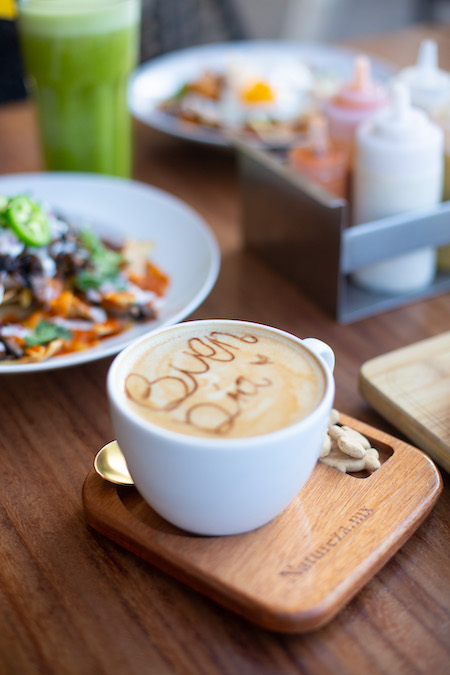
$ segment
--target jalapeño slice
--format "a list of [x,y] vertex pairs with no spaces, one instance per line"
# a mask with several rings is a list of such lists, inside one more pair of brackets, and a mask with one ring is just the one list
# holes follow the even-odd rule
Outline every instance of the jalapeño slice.
[[6,221],[19,239],[29,246],[36,247],[44,246],[50,243],[51,239],[51,234],[50,225],[47,216],[39,204],[25,195],[21,195],[11,199],[5,212]]
[[8,197],[7,197],[2,194],[0,194],[0,213],[3,213],[6,209],[9,203],[9,201]]

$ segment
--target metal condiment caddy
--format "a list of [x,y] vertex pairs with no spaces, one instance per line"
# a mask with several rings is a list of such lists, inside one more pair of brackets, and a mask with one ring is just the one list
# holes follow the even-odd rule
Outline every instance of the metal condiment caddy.
[[351,272],[359,268],[427,245],[437,247],[450,243],[450,202],[444,202],[433,208],[418,210],[351,227],[349,203],[343,199],[335,197],[290,168],[286,163],[283,152],[256,148],[233,138],[239,166],[242,212],[242,222],[245,246],[292,280],[316,303],[341,323],[349,323],[450,290],[450,272],[438,271],[433,284],[417,292],[392,295],[374,293],[357,286],[350,279]]

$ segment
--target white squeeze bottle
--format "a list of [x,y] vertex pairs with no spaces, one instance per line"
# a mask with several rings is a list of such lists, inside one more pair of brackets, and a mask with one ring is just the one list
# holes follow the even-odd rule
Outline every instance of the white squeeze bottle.
[[[442,195],[444,150],[443,132],[423,111],[411,106],[408,90],[404,84],[396,82],[392,85],[391,92],[392,103],[390,107],[377,113],[369,120],[361,125],[357,131],[353,197],[353,224],[356,225],[417,209],[430,207],[440,202]],[[387,258],[381,262],[356,270],[352,276],[355,282],[367,289],[383,293],[393,294],[417,291],[433,282],[436,269],[436,251],[431,247],[424,247],[398,256]]]
[[408,87],[410,94],[412,105],[421,108],[430,115],[432,115],[449,101],[450,95],[450,73],[438,68],[438,50],[436,42],[428,39],[421,42],[418,54],[416,65],[401,70],[397,75],[395,79]]

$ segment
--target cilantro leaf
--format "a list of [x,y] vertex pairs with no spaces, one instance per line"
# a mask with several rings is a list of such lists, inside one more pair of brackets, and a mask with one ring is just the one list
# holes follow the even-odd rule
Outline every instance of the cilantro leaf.
[[87,267],[78,274],[75,283],[80,290],[85,291],[91,288],[98,288],[105,282],[111,282],[117,287],[124,284],[119,275],[120,267],[123,262],[123,257],[121,253],[107,248],[95,232],[87,229],[83,229],[80,235],[82,244],[90,254],[89,261]]
[[100,287],[104,279],[97,274],[93,271],[85,269],[77,274],[75,282],[76,287],[80,290],[85,292],[90,289],[96,289]]
[[88,227],[83,227],[80,232],[80,239],[82,244],[88,251],[93,252],[103,247],[102,241],[98,235]]
[[88,291],[90,289],[99,289],[106,281],[113,285],[116,290],[126,290],[126,284],[125,279],[115,274],[110,275],[102,273],[101,271],[94,269],[90,270],[88,269],[84,269],[77,275],[75,284],[78,289],[84,292]]
[[33,333],[25,338],[26,345],[29,347],[46,344],[57,338],[65,338],[67,339],[72,337],[72,333],[65,328],[56,324],[43,320],[41,320],[37,325]]
[[175,101],[179,101],[181,100],[186,96],[189,91],[189,86],[188,84],[184,84],[180,86],[180,87],[174,94],[171,99]]

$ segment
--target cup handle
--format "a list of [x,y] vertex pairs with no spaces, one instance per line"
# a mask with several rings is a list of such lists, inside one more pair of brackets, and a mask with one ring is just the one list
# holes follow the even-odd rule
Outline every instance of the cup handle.
[[316,338],[303,338],[303,343],[320,358],[322,359],[329,368],[331,372],[333,372],[335,363],[335,356],[333,351],[327,344]]

